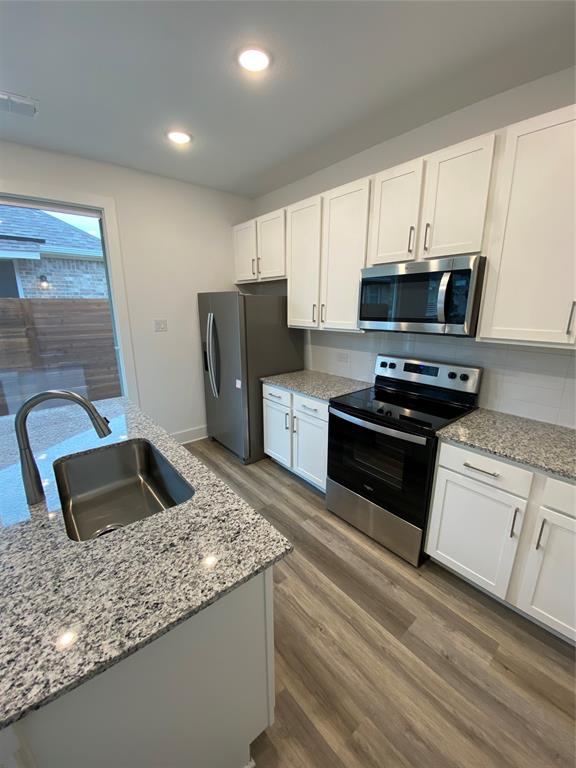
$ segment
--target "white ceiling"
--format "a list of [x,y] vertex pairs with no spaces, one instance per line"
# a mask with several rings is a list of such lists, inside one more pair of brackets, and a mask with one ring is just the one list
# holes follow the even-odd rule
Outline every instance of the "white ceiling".
[[[97,1],[75,2],[45,0],[0,2],[0,88],[40,99],[40,113],[33,119],[1,114],[0,136],[21,143],[107,161],[245,195],[258,196],[399,133],[498,92],[574,64],[574,3],[545,0],[376,1],[256,2]],[[265,77],[251,78],[235,65],[235,53],[246,44],[261,44],[273,54],[273,65]],[[176,150],[163,139],[166,129],[184,127],[195,135],[195,142],[186,151]]]

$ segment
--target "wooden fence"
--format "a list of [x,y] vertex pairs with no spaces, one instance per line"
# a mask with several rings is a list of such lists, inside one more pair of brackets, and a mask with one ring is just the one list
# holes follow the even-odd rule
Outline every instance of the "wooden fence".
[[[115,351],[113,330],[109,302],[103,299],[0,299],[0,385],[2,374],[25,374],[33,371],[65,374],[66,370],[82,370],[88,397],[93,400],[119,396],[121,392]],[[6,409],[5,400],[0,391],[0,412]]]

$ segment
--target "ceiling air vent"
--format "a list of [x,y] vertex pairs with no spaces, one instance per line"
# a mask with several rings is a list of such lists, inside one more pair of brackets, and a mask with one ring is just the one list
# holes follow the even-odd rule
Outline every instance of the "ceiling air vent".
[[6,112],[17,115],[28,117],[33,117],[37,114],[39,106],[38,100],[20,95],[4,91],[0,91],[0,112]]

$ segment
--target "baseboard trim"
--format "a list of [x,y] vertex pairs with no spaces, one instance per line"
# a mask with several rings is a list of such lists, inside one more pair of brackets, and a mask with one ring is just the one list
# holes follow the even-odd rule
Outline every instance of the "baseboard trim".
[[172,437],[181,444],[184,444],[202,439],[207,437],[207,425],[201,425],[188,429],[172,433]]

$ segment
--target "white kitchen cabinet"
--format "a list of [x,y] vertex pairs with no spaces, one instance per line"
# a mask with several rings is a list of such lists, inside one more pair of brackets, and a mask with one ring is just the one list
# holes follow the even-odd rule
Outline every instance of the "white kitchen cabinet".
[[293,425],[292,438],[292,470],[306,480],[324,490],[326,486],[327,466],[328,423],[317,417],[299,412],[293,413],[292,420]]
[[288,301],[288,326],[316,329],[319,325],[320,268],[321,252],[321,222],[322,200],[321,195],[303,201],[289,207],[286,213],[286,239],[288,284],[287,289]]
[[572,346],[576,338],[576,235],[575,222],[576,200],[576,107],[571,106],[512,125],[506,130],[504,151],[499,173],[494,229],[488,249],[488,271],[480,334],[481,338]]
[[530,551],[528,555],[517,604],[521,610],[576,641],[576,519],[543,506],[539,510]]
[[328,411],[327,402],[288,391],[265,383],[263,391],[264,427],[264,452],[271,457],[321,490],[325,490],[327,473],[328,419]]
[[285,250],[285,210],[281,209],[256,218],[257,236],[257,268],[259,280],[280,279],[286,277]]
[[286,467],[291,467],[292,459],[291,424],[291,410],[289,406],[274,402],[265,398],[263,404],[264,452]]
[[233,238],[236,282],[247,282],[257,280],[257,245],[256,222],[252,220],[238,225],[233,228]]
[[423,158],[389,169],[376,175],[373,180],[373,196],[370,220],[370,241],[367,261],[369,265],[410,260],[415,258],[417,237],[422,191],[424,163]]
[[426,550],[432,557],[502,599],[506,595],[526,508],[526,501],[513,495],[440,466],[436,475],[434,498],[432,504]]
[[483,237],[495,142],[495,134],[490,134],[446,148],[426,157],[425,180],[421,224],[421,235],[419,239],[419,255],[423,258],[437,258],[451,255],[478,252],[482,251]]
[[322,229],[321,287],[320,328],[336,330],[353,330],[357,329],[359,288],[361,269],[365,266],[366,254],[370,180],[366,178],[337,188],[323,194]]

